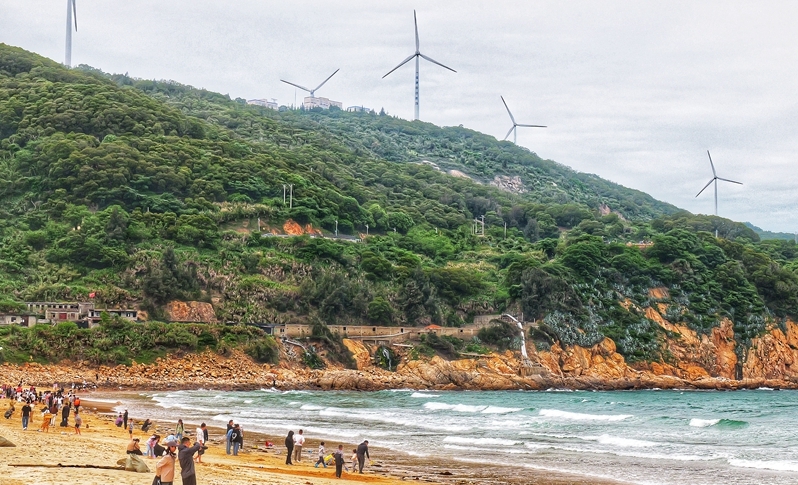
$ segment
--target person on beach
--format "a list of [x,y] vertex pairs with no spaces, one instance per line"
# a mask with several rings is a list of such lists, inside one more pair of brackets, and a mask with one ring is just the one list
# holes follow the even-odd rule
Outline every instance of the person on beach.
[[365,462],[366,457],[370,458],[368,448],[368,440],[364,440],[356,449],[356,453],[358,460],[358,469],[359,473],[363,474],[363,469]]
[[153,424],[151,420],[147,419],[146,418],[141,427],[142,432],[147,432],[150,427]]
[[115,421],[115,425],[118,427],[122,427],[123,423],[122,415],[120,412],[119,414]]
[[305,441],[305,437],[303,435],[303,431],[301,428],[295,436],[294,434],[294,460],[299,463],[301,460],[302,449]]
[[326,469],[327,466],[324,459],[325,453],[325,443],[322,441],[319,446],[318,451],[318,459],[316,463],[315,462],[314,467],[318,468],[319,464],[323,464]]
[[27,430],[31,412],[32,410],[30,404],[26,401],[22,408],[22,426],[23,430]]
[[139,442],[140,442],[139,438],[135,438],[130,441],[130,442],[127,447],[126,452],[128,454],[130,454],[142,456],[143,454],[140,448]]
[[128,418],[129,416],[128,411],[126,408],[123,415],[123,423],[124,421],[123,427],[126,428],[128,427]]
[[182,419],[179,419],[176,427],[175,434],[175,439],[178,443],[179,442],[181,441],[184,434],[184,425]]
[[150,458],[155,458],[160,455],[156,455],[156,447],[160,440],[160,436],[156,434],[152,435],[146,443],[147,445],[147,456]]
[[335,464],[335,476],[340,479],[342,475],[342,470],[345,462],[345,458],[343,449],[343,445],[339,445],[338,449],[333,453],[333,457]]
[[6,419],[10,419],[13,414],[15,411],[14,401],[12,399],[9,404],[9,408],[5,411],[4,416]]
[[45,411],[42,417],[42,421],[41,430],[43,432],[49,432],[49,429],[51,421],[53,415],[52,415],[49,410]]
[[232,444],[233,455],[237,457],[239,449],[243,447],[243,432],[239,424],[235,424],[233,429],[231,431],[231,435],[230,440]]
[[206,447],[205,445],[208,439],[208,434],[207,427],[205,423],[201,423],[201,425],[196,431],[196,441],[201,445],[196,458],[196,463],[202,463],[202,455],[204,454]]
[[127,427],[129,434],[129,436],[132,440],[133,436],[134,422],[131,418],[128,425],[125,426]]
[[62,419],[60,425],[62,427],[67,427],[68,425],[68,421],[70,413],[70,407],[69,402],[65,400],[62,407],[61,412],[61,417]]
[[352,464],[352,472],[354,473],[357,468],[358,460],[357,454],[357,450],[353,448],[352,452],[352,456],[351,454],[350,460]]
[[287,449],[286,465],[293,465],[292,461],[292,457],[294,446],[294,434],[293,430],[290,430],[285,440],[285,445]]
[[231,454],[231,450],[232,444],[231,437],[234,426],[232,419],[228,421],[227,426],[225,438],[226,446],[226,454],[229,455]]
[[76,410],[75,415],[75,422],[74,426],[75,430],[75,434],[80,435],[81,433],[80,429],[82,425],[82,418],[78,412]]
[[[181,442],[181,444],[178,448],[178,458],[181,469],[182,485],[196,485],[196,475],[193,457],[193,455],[201,450],[204,445],[200,441],[196,441],[194,445],[189,448],[190,438],[184,437]],[[199,439],[200,434],[196,437]]]
[[167,449],[163,456],[156,465],[156,478],[158,478],[161,485],[173,485],[175,472],[175,468],[177,441],[173,441],[166,442]]

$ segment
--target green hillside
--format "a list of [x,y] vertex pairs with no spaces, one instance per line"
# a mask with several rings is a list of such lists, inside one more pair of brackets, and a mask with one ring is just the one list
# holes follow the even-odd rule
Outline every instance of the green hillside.
[[[69,70],[35,54],[0,44],[0,305],[7,308],[29,300],[85,300],[93,291],[100,306],[137,306],[162,319],[163,305],[174,298],[210,301],[223,322],[344,322],[395,325],[462,325],[476,314],[512,311],[543,322],[534,339],[542,349],[553,343],[592,345],[609,335],[628,359],[663,360],[663,329],[643,316],[652,286],[669,288],[668,317],[705,333],[726,316],[734,320],[736,336],[742,344],[788,315],[798,315],[798,257],[794,241],[765,241],[743,224],[716,217],[694,216],[643,194],[542,159],[524,149],[463,128],[445,128],[378,115],[340,112],[279,112],[251,107],[225,96],[170,82],[143,81],[86,68]],[[337,225],[340,234],[370,234],[362,243],[310,237],[262,237],[268,232],[303,231],[331,235]],[[524,190],[513,193],[487,184],[497,176],[519,177]],[[485,235],[474,234],[473,219],[485,216]],[[293,185],[292,207],[282,199],[284,183]],[[473,178],[450,176],[447,170],[459,170]],[[625,243],[654,241],[642,249]]]

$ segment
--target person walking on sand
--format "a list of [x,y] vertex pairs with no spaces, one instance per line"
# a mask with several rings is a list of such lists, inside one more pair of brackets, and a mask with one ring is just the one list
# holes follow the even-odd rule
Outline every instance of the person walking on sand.
[[190,438],[184,437],[181,442],[181,444],[178,448],[178,458],[181,469],[182,485],[196,485],[196,475],[193,457],[194,454],[201,450],[203,446],[202,442],[197,441],[193,446],[189,447]]
[[342,470],[345,462],[345,458],[343,449],[343,445],[339,445],[338,449],[333,453],[333,457],[335,464],[335,476],[340,479],[342,475]]
[[305,441],[305,437],[303,435],[303,431],[301,428],[295,436],[294,434],[294,459],[298,464],[301,460],[302,449]]
[[175,472],[175,463],[176,457],[177,441],[169,441],[166,443],[167,450],[163,457],[158,462],[156,465],[156,476],[159,480],[160,485],[173,485]]
[[294,434],[293,430],[290,430],[285,440],[285,445],[287,449],[286,465],[292,465],[292,457],[294,446]]
[[75,415],[75,422],[74,426],[75,430],[75,434],[80,435],[81,433],[80,429],[82,425],[82,418],[78,412],[76,410]]
[[181,441],[185,431],[184,429],[184,425],[182,419],[179,419],[176,427],[175,434],[175,440],[179,442]]
[[[350,460],[352,464],[352,473],[354,473],[357,469],[358,459],[357,454],[357,450],[353,448],[352,452],[352,456],[351,454]],[[348,468],[347,471],[349,471]]]
[[327,466],[324,459],[325,453],[325,443],[322,441],[319,446],[318,451],[318,459],[316,463],[315,462],[314,467],[318,468],[319,464],[323,464],[325,469]]
[[49,430],[51,419],[53,415],[48,410],[43,414],[42,418],[42,422],[41,431],[44,432],[49,432]]
[[205,423],[201,423],[201,425],[196,431],[196,441],[200,444],[200,448],[197,454],[196,463],[202,463],[202,456],[205,451],[205,444],[207,440],[208,436],[207,428]]
[[128,418],[129,416],[128,411],[126,408],[123,415],[123,427],[126,428],[128,427]]
[[365,440],[357,447],[356,452],[358,460],[358,470],[361,475],[363,472],[363,468],[365,464],[365,458],[367,457],[370,459],[368,448],[368,440]]
[[231,438],[234,426],[232,419],[228,421],[227,426],[225,438],[226,448],[226,454],[229,455],[231,454],[232,441]]
[[130,439],[134,438],[133,437],[134,422],[133,419],[130,419],[128,424],[127,427],[129,434]]
[[32,410],[30,404],[26,401],[22,408],[22,426],[23,430],[27,430],[28,425],[30,418],[31,412]]

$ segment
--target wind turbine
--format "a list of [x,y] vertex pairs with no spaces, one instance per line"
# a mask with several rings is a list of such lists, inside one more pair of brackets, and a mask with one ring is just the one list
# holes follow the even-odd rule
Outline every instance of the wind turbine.
[[337,69],[333,73],[314,89],[309,89],[305,87],[291,82],[283,79],[280,80],[285,83],[293,86],[303,90],[309,92],[311,97],[315,97],[314,93],[319,89],[337,73],[341,69]]
[[711,166],[713,174],[713,178],[702,188],[696,196],[697,197],[711,184],[714,182],[714,188],[715,210],[715,216],[719,215],[718,214],[718,186],[717,181],[719,180],[733,183],[742,185],[742,183],[728,179],[722,178],[717,176],[715,168],[713,163],[711,157],[709,150],[707,152]]
[[74,23],[75,31],[77,31],[76,0],[67,0],[67,9],[66,32],[66,41],[65,64],[67,68],[71,67],[72,39],[72,33],[73,13],[74,15]]
[[513,143],[517,145],[517,127],[529,127],[546,128],[546,126],[541,125],[537,125],[521,124],[517,123],[507,104],[503,97],[504,96],[500,96],[509,115],[513,124],[511,128],[507,133],[503,140],[506,140],[511,132],[514,134],[514,139]]
[[419,38],[417,24],[416,12],[414,9],[415,39],[415,44],[416,48],[415,53],[407,58],[393,69],[383,76],[383,79],[400,67],[415,58],[415,115],[414,119],[419,120],[419,57],[438,65],[455,73],[458,72],[446,66],[421,53],[419,46]]

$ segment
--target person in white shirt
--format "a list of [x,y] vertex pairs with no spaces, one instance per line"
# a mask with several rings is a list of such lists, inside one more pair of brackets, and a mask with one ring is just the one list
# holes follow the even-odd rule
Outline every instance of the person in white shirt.
[[195,458],[196,463],[202,463],[201,458],[204,453],[207,431],[206,424],[202,423],[200,427],[197,428],[196,433],[196,443],[200,443],[200,449],[198,450],[196,460]]
[[295,436],[294,434],[294,461],[300,462],[301,460],[302,449],[305,441],[305,437],[303,435],[303,431],[301,428]]

